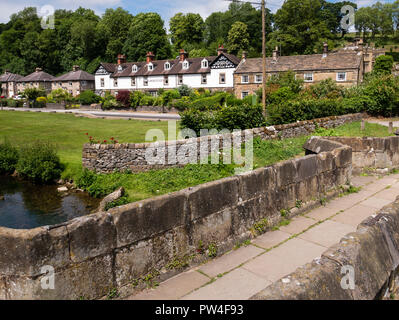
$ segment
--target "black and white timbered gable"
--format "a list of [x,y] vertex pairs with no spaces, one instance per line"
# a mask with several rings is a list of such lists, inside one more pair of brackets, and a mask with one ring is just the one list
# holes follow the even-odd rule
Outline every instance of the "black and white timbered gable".
[[224,54],[220,54],[210,65],[210,68],[213,69],[223,69],[236,68],[238,64],[235,63],[226,56]]
[[101,64],[97,69],[95,73],[95,75],[109,75],[112,74],[108,71],[107,71],[105,67]]

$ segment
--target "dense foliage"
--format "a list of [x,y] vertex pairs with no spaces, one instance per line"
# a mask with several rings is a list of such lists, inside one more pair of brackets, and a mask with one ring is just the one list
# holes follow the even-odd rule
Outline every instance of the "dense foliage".
[[[109,9],[100,17],[91,9],[79,8],[75,11],[59,9],[55,11],[55,29],[43,29],[36,8],[28,7],[11,16],[7,24],[0,24],[0,69],[25,75],[34,71],[36,67],[41,67],[50,74],[57,75],[70,71],[73,65],[79,65],[83,70],[93,73],[101,62],[115,62],[118,53],[126,54],[129,61],[145,60],[146,53],[151,50],[158,59],[175,59],[180,49],[184,47],[191,57],[215,55],[218,46],[224,44],[230,53],[239,54],[245,49],[250,57],[260,56],[262,39],[261,26],[262,18],[260,8],[247,3],[233,2],[225,12],[213,12],[205,20],[197,13],[178,13],[169,20],[169,30],[166,30],[164,22],[158,13],[150,12],[134,15],[121,8]],[[266,13],[267,53],[270,55],[275,46],[280,47],[282,55],[305,54],[321,52],[323,42],[327,41],[331,49],[342,44],[346,30],[341,28],[341,21],[344,16],[340,9],[347,4],[357,8],[354,2],[342,1],[333,3],[325,0],[286,0],[274,15],[268,8]],[[356,13],[356,29],[364,34],[365,39],[370,33],[372,40],[378,35],[397,35],[399,15],[399,1],[383,4],[379,3],[358,9]]]
[[15,170],[18,160],[18,150],[14,147],[13,147],[9,141],[5,140],[5,141],[0,143],[0,173],[13,173]]
[[54,145],[48,143],[37,141],[37,142],[24,146],[20,149],[20,154],[16,169],[19,175],[25,178],[32,180],[37,183],[50,183],[59,178],[63,170],[63,167],[57,154]]

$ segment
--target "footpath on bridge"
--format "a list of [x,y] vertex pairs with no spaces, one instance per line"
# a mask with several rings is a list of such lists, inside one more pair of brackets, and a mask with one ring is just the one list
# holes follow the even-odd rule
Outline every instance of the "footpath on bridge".
[[274,282],[293,272],[299,267],[318,258],[329,248],[350,232],[354,232],[360,223],[386,205],[394,201],[399,194],[399,174],[392,174],[383,177],[371,176],[360,176],[352,178],[352,184],[362,188],[359,192],[336,198],[322,206],[292,219],[289,225],[283,226],[278,230],[268,232],[251,240],[250,244],[231,251],[213,260],[184,272],[162,283],[154,289],[147,289],[127,298],[135,300],[176,300],[180,299],[199,300],[243,300],[248,299]]

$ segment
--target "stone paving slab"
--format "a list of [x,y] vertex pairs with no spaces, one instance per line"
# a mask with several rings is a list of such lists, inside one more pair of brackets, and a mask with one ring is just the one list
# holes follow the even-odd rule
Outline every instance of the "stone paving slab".
[[313,210],[306,214],[304,215],[317,221],[321,221],[327,219],[336,214],[339,212],[334,208],[326,207],[322,206]]
[[394,188],[389,188],[377,193],[376,196],[378,198],[379,198],[391,201],[392,202],[396,200],[396,199],[399,195],[399,190]]
[[301,239],[306,240],[319,245],[323,246],[327,248],[333,245],[338,242],[337,239],[340,239],[347,234],[356,231],[356,227],[338,222],[334,221],[328,220],[298,236]]
[[304,216],[297,216],[299,217],[294,217],[288,225],[280,227],[280,231],[293,235],[303,231],[305,229],[306,229],[315,223],[316,222],[312,219],[308,218]]
[[366,206],[360,204],[351,208],[344,212],[344,214],[339,214],[336,216],[332,218],[332,220],[338,222],[342,223],[356,227],[364,220],[368,217],[375,213],[377,211],[375,208]]
[[276,281],[281,278],[291,273],[296,270],[299,265],[293,263],[285,258],[280,257],[275,255],[270,251],[254,259],[242,266],[245,269],[272,282]]
[[291,237],[291,234],[284,232],[280,230],[276,230],[274,231],[268,232],[255,238],[252,242],[254,244],[265,249],[269,249],[286,240],[290,237]]
[[363,186],[372,182],[376,180],[377,178],[374,176],[354,176],[356,177],[352,177],[351,180],[352,185],[356,186],[357,187]]
[[379,198],[376,196],[372,197],[371,197],[366,200],[363,201],[359,204],[377,209],[380,209],[386,205],[392,202],[392,201],[384,199]]
[[242,268],[239,268],[218,279],[214,282],[195,291],[183,297],[183,300],[229,300],[248,299],[255,294],[267,286],[271,284],[271,282],[253,273]]
[[248,246],[239,248],[213,260],[210,262],[198,268],[200,270],[207,275],[212,278],[218,275],[231,270],[241,264],[265,251],[261,249],[252,245]]
[[320,257],[321,255],[326,249],[325,247],[321,246],[299,238],[294,238],[279,246],[275,248],[271,251],[273,255],[283,259],[283,262],[293,264],[299,267],[311,261],[316,258]]
[[135,300],[176,300],[189,293],[195,289],[205,284],[211,279],[194,270],[189,270],[163,282],[157,288],[151,289],[147,289],[129,298]]

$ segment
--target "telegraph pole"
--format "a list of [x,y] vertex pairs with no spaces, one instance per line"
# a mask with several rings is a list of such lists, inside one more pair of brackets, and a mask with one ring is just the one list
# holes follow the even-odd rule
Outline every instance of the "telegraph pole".
[[263,113],[265,118],[267,117],[266,98],[266,38],[265,23],[266,25],[265,16],[265,0],[262,0],[261,4],[262,8],[262,60],[262,99]]

